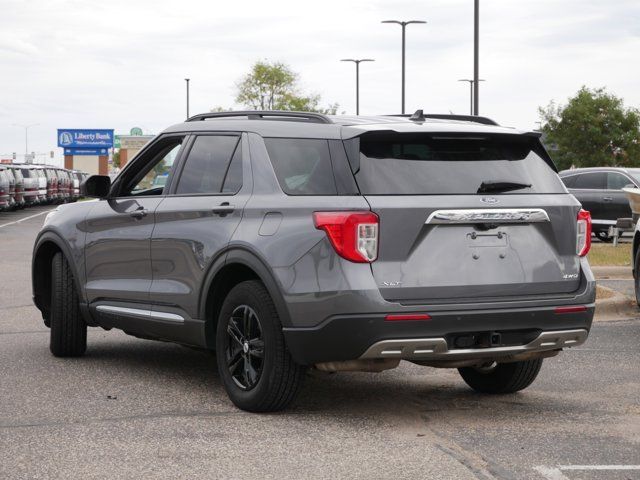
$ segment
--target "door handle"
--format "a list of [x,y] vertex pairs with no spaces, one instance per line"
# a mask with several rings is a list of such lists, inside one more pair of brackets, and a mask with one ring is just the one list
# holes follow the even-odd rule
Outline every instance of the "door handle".
[[136,210],[130,213],[130,216],[136,219],[140,219],[144,217],[148,214],[148,210],[144,209],[138,209],[140,210]]
[[613,197],[607,196],[606,196],[602,198],[603,201],[608,202],[609,202],[613,201]]
[[231,205],[227,202],[223,202],[223,203],[216,207],[212,208],[212,213],[217,215],[224,216],[225,216],[230,213],[233,213],[235,209],[235,205]]

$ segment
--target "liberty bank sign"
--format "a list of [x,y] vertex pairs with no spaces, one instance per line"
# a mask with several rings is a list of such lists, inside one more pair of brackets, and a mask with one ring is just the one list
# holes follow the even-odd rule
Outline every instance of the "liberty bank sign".
[[96,155],[103,154],[105,150],[113,147],[114,137],[114,129],[95,129],[91,130],[81,129],[58,129],[58,146],[64,148],[66,155]]

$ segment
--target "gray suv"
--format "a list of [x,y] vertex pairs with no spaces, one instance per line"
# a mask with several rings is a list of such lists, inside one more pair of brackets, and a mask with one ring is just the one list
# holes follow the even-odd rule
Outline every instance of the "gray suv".
[[33,299],[51,330],[50,349],[55,356],[78,356],[86,352],[87,326],[118,329],[140,338],[170,341],[215,351],[221,380],[233,404],[250,411],[282,410],[295,397],[307,366],[326,371],[380,371],[393,368],[402,360],[433,367],[457,368],[465,382],[480,393],[511,393],[528,387],[538,374],[543,359],[586,341],[594,313],[595,283],[586,258],[590,243],[590,216],[567,191],[536,134],[501,127],[487,118],[417,113],[411,116],[335,117],[300,112],[237,112],[200,114],[163,132],[143,149],[112,182],[107,176],[91,176],[82,185],[83,193],[100,200],[62,206],[49,214],[34,246]]

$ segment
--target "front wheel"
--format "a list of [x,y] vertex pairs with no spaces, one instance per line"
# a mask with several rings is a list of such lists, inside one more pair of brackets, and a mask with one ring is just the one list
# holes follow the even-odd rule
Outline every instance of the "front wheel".
[[493,363],[479,367],[467,367],[458,369],[460,374],[465,382],[473,389],[481,393],[498,394],[502,394],[513,393],[525,389],[535,380],[542,366],[542,359],[535,359],[524,361],[498,364]]
[[87,339],[87,326],[81,315],[76,287],[70,265],[61,252],[54,254],[52,262],[51,302],[50,319],[50,350],[53,355],[59,357],[74,357],[83,355],[86,351]]
[[282,327],[274,303],[262,283],[258,281],[245,281],[234,287],[227,296],[220,311],[216,332],[216,356],[219,373],[223,384],[230,399],[240,409],[255,412],[265,412],[282,410],[293,400],[302,382],[304,368],[295,363],[287,349],[282,332]]

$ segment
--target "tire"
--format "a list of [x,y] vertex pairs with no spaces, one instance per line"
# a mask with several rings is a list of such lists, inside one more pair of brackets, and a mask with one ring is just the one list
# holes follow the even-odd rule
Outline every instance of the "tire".
[[87,336],[87,326],[80,313],[78,295],[70,265],[62,253],[58,252],[54,256],[52,262],[51,306],[50,317],[50,352],[57,357],[76,357],[81,356],[86,352]]
[[459,372],[465,382],[473,389],[481,393],[496,394],[504,394],[513,393],[525,389],[535,380],[542,366],[542,359],[497,364],[493,367],[488,369],[472,367],[458,368]]
[[282,330],[282,326],[272,299],[261,282],[252,280],[243,282],[235,286],[228,294],[221,309],[216,330],[216,355],[219,374],[230,400],[240,409],[252,412],[270,412],[282,410],[289,405],[296,395],[302,382],[305,368],[295,363],[286,347]]

